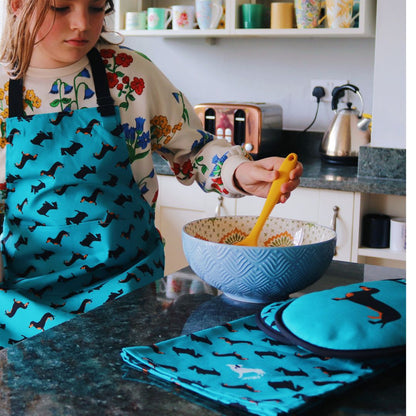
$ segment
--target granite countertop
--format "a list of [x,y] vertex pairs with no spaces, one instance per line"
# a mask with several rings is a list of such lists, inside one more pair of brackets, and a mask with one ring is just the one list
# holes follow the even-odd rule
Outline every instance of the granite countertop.
[[[95,415],[160,415],[203,416],[219,414],[236,416],[237,411],[179,389],[172,385],[167,386],[152,380],[143,374],[127,367],[120,357],[120,350],[125,346],[146,345],[213,326],[254,313],[265,306],[235,302],[215,293],[214,289],[202,283],[188,267],[153,284],[129,294],[27,340],[0,351],[0,416]],[[405,382],[405,365],[402,365],[324,401],[306,415],[345,416],[401,416],[406,414]],[[326,273],[318,282],[295,296],[308,292],[363,281],[387,278],[404,278],[404,270],[359,264],[333,261]],[[185,281],[198,281],[200,290],[192,294],[188,291],[180,295],[174,295],[168,290],[167,281],[173,278]]]
[[[284,131],[278,141],[277,146],[280,150],[275,155],[284,157],[291,152],[298,153],[299,159],[303,164],[304,170],[300,186],[305,187],[355,192],[400,195],[406,195],[406,149],[400,149],[361,147],[357,166],[352,166],[330,163],[322,161],[319,155],[319,146],[323,133],[307,133],[291,131]],[[166,161],[154,153],[153,159],[157,175],[173,175]]]

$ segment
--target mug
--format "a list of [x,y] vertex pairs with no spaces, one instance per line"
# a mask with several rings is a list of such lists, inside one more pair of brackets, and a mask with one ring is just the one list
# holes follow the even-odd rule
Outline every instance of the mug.
[[171,21],[172,17],[171,9],[167,8],[148,8],[147,13],[147,25],[148,30],[157,30],[166,29]]
[[390,232],[390,217],[386,215],[382,214],[376,214],[370,213],[363,216],[362,231],[362,245],[367,247],[374,248],[389,248]]
[[221,6],[218,2],[211,0],[196,0],[196,17],[198,24],[199,28],[203,30],[210,29],[216,29],[221,19],[223,12],[222,4]]
[[147,13],[146,11],[143,11],[139,12],[126,12],[126,16],[125,27],[126,30],[141,30],[146,29],[147,25]]
[[261,4],[248,4],[241,4],[240,9],[241,22],[240,27],[247,29],[262,28],[264,27],[263,23],[264,19],[264,6]]
[[137,12],[126,12],[125,17],[125,29],[128,30],[133,30],[137,29],[138,25],[139,17],[139,13]]
[[175,5],[171,6],[172,12],[172,30],[192,29],[196,26],[195,21],[195,7],[187,5]]
[[279,29],[294,28],[294,7],[293,3],[287,3],[275,2],[271,4],[271,14],[270,27],[273,29]]
[[390,226],[390,249],[394,251],[406,251],[406,218],[395,218],[397,217],[391,219]]
[[326,0],[326,10],[327,26],[330,28],[349,28],[355,19],[359,16],[358,11],[353,17],[354,0]]
[[137,29],[140,30],[148,29],[147,28],[147,11],[140,11],[139,14],[138,21],[138,25]]
[[294,4],[296,20],[297,28],[301,29],[308,28],[315,28],[319,25],[320,21],[321,4],[321,0],[294,0]]
[[213,3],[215,3],[219,5],[221,7],[222,11],[222,15],[220,19],[219,23],[217,26],[218,29],[225,29],[225,10],[224,1],[226,0],[213,0]]

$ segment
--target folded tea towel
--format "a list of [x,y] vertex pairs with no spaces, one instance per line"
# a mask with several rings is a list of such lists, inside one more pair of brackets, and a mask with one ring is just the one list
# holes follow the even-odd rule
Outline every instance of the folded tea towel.
[[358,381],[376,374],[402,361],[404,357],[391,357],[387,360],[357,361],[346,359],[322,357],[294,345],[285,345],[268,336],[258,327],[255,314],[225,324],[168,340],[149,346],[136,346],[123,348],[121,355],[124,361],[134,368],[138,369],[208,398],[253,414],[266,415],[284,415],[307,407],[329,394],[349,386]]

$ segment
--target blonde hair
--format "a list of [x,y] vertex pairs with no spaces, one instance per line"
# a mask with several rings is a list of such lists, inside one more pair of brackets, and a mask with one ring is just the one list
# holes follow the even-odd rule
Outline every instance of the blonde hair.
[[[0,46],[0,62],[5,66],[8,73],[11,78],[22,78],[26,72],[29,66],[35,42],[36,36],[51,6],[55,4],[55,0],[22,0],[18,15],[12,10],[11,0],[7,0],[3,31]],[[106,0],[106,14],[111,14],[114,10],[114,5],[113,0]],[[37,16],[33,24],[32,30],[28,30],[29,23],[33,16]],[[102,31],[105,32],[104,26]]]

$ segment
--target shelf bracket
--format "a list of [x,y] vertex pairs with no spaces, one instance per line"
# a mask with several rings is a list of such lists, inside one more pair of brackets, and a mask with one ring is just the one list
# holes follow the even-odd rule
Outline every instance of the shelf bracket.
[[206,43],[211,46],[213,46],[217,44],[217,38],[211,37],[207,37],[209,38],[205,38]]

